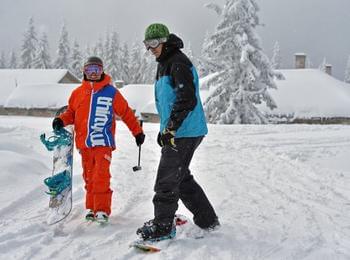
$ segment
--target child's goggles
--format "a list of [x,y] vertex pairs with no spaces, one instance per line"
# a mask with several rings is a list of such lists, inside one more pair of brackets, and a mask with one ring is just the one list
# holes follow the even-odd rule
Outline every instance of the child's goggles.
[[103,67],[101,65],[95,64],[90,64],[85,66],[84,67],[84,74],[86,74],[88,76],[95,75],[93,74],[97,75],[101,75],[103,72]]
[[153,49],[158,47],[161,43],[165,43],[167,40],[168,39],[164,37],[164,38],[155,39],[145,40],[143,42],[147,50],[149,50],[150,48],[154,48]]

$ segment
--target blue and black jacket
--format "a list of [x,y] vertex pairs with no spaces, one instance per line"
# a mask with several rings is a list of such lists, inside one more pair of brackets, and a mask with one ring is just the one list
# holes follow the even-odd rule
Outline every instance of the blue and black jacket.
[[199,84],[197,71],[186,55],[182,53],[180,49],[183,48],[183,41],[174,34],[170,34],[168,40],[163,46],[162,53],[157,59],[158,63],[155,87],[156,106],[160,117],[160,132],[167,128],[167,129],[176,131],[176,138],[189,137],[197,137],[206,135],[208,131],[204,113],[199,93]]

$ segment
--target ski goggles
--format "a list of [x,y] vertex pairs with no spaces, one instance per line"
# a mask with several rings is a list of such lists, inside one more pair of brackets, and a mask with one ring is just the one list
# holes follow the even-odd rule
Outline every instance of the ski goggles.
[[95,64],[89,64],[85,66],[84,67],[84,74],[88,76],[97,75],[101,75],[103,72],[103,67],[101,65]]
[[161,43],[165,43],[167,40],[168,39],[164,37],[164,38],[155,39],[145,40],[143,42],[147,50],[149,50],[150,48],[154,48],[153,49],[158,47]]

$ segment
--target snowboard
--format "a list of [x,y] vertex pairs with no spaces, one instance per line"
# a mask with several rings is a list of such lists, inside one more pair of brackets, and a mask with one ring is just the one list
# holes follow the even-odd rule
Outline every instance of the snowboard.
[[[158,242],[169,241],[171,241],[171,239],[170,239],[159,241],[150,242],[152,241],[145,241],[141,239],[137,239],[130,244],[129,247],[134,248],[141,251],[151,253],[160,252],[161,250],[160,246],[159,246]],[[175,222],[176,226],[181,226],[187,224],[189,221],[189,219],[185,216],[184,215],[176,214],[175,217]]]
[[[48,189],[47,193],[49,196],[49,206],[46,218],[47,224],[52,225],[61,221],[69,215],[72,209],[72,184],[73,162],[74,134],[73,126],[69,126],[61,129],[62,130],[50,132],[48,136],[44,133],[39,137],[48,150],[53,152],[53,164],[51,176],[45,179],[44,182]],[[61,114],[66,110],[67,106],[65,106],[56,111],[55,118]]]

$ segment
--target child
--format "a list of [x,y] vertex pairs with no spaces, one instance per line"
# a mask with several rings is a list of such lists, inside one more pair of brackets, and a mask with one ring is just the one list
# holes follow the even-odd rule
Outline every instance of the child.
[[85,63],[83,72],[84,78],[82,84],[72,92],[69,101],[67,110],[62,114],[54,119],[52,125],[54,130],[58,130],[67,125],[74,124],[76,146],[82,157],[83,177],[85,182],[86,198],[87,220],[95,220],[101,223],[107,222],[111,211],[111,205],[112,191],[110,188],[110,165],[112,156],[112,152],[115,148],[115,143],[114,139],[115,131],[115,115],[119,116],[123,122],[127,125],[134,137],[138,146],[143,144],[145,136],[141,127],[129,106],[127,102],[116,88],[111,85],[111,77],[103,72],[103,61],[97,57],[89,57]]

